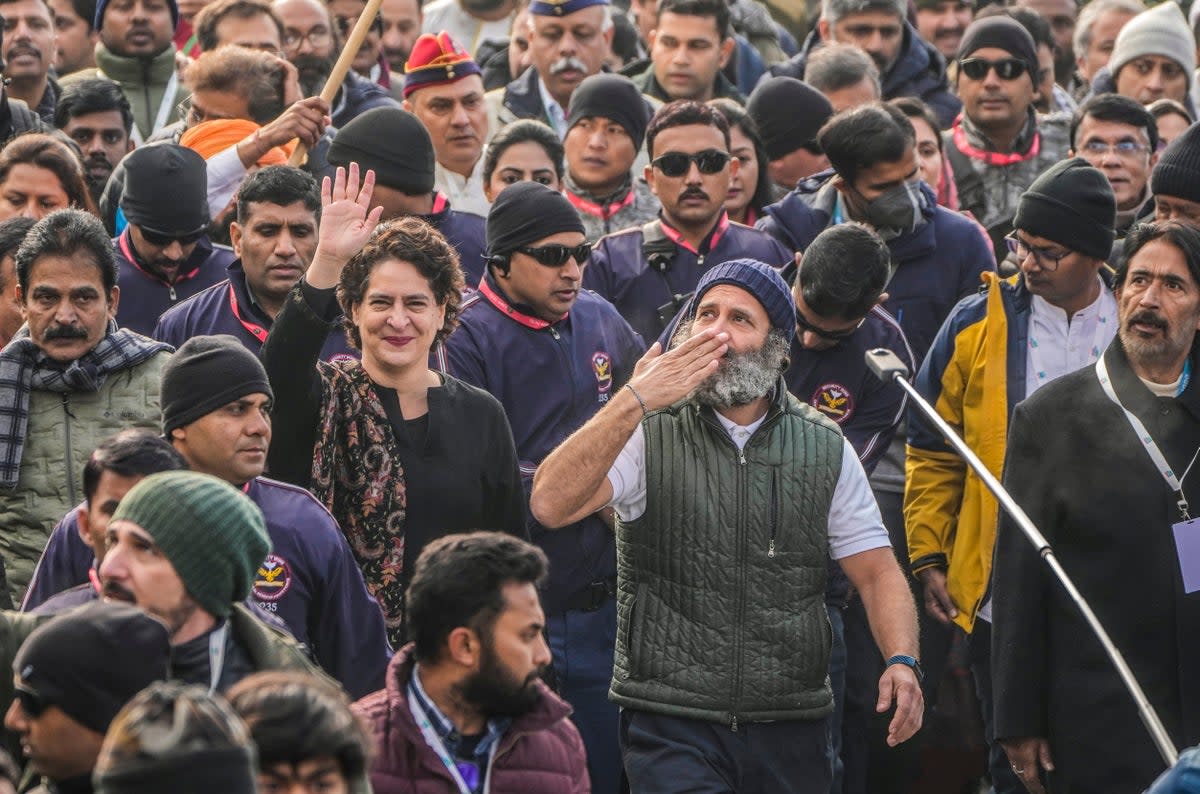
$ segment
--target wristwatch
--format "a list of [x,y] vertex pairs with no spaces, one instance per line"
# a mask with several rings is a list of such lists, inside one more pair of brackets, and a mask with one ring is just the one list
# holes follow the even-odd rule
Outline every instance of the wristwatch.
[[890,657],[886,661],[885,666],[889,667],[895,664],[902,664],[908,666],[914,671],[919,683],[923,682],[924,676],[924,671],[919,661],[915,658],[911,656],[898,654]]

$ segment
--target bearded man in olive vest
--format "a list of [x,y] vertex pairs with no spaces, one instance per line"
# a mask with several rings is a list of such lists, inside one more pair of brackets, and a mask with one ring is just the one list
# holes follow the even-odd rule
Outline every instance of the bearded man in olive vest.
[[626,387],[542,463],[534,480],[531,508],[543,526],[560,527],[608,506],[617,512],[618,634],[611,698],[622,707],[621,738],[624,763],[633,791],[683,792],[737,789],[781,792],[822,791],[831,781],[827,724],[833,701],[827,674],[831,635],[824,603],[827,556],[837,559],[861,595],[887,665],[879,686],[878,711],[896,707],[887,742],[895,746],[919,730],[923,710],[915,608],[858,458],[835,424],[791,396],[781,378],[796,326],[791,292],[773,268],[752,260],[732,260],[709,270],[681,315],[671,350],[651,347]]

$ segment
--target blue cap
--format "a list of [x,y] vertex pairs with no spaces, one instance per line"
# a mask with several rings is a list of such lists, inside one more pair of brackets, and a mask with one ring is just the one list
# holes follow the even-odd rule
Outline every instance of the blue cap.
[[609,0],[533,0],[529,7],[529,12],[534,15],[560,17],[570,14],[591,6],[609,6]]
[[776,269],[762,262],[750,259],[729,260],[714,267],[701,278],[684,314],[685,319],[694,316],[697,307],[705,292],[718,285],[726,284],[741,288],[755,297],[764,308],[773,327],[783,332],[789,341],[794,335],[796,326],[795,306],[790,289]]

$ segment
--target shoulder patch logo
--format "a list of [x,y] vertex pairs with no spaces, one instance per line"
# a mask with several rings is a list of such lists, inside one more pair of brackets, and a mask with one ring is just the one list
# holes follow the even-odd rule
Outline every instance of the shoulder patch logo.
[[253,592],[254,597],[261,600],[271,602],[281,599],[288,591],[292,583],[292,574],[289,564],[281,557],[274,554],[269,554],[256,570]]
[[848,389],[839,383],[828,383],[819,387],[814,393],[810,401],[815,408],[840,425],[848,421],[854,413],[855,403],[852,395]]
[[612,385],[611,358],[607,352],[599,351],[592,355],[592,364],[595,375],[597,379],[598,390],[601,394],[610,392]]

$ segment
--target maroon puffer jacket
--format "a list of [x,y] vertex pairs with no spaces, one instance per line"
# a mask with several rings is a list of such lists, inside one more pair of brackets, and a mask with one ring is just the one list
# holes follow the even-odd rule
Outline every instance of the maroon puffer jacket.
[[[488,791],[493,794],[591,794],[585,751],[580,735],[569,718],[571,707],[539,682],[543,696],[534,710],[516,720],[501,740],[496,752]],[[374,739],[376,756],[370,771],[370,780],[375,794],[446,794],[456,791],[455,783],[435,752],[428,746],[412,717],[407,698],[407,685],[415,663],[411,644],[400,650],[389,663],[385,688],[354,703],[354,709],[367,723]]]

